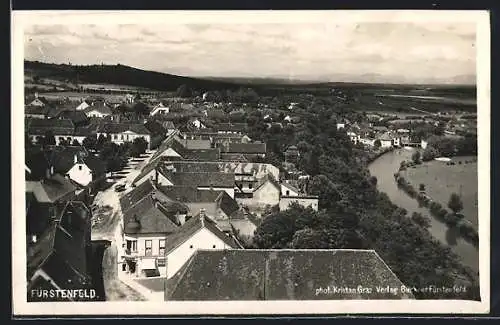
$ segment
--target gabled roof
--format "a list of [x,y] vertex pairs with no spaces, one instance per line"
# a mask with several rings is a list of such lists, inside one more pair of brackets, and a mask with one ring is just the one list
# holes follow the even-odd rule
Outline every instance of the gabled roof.
[[227,145],[222,147],[222,151],[226,153],[232,153],[253,154],[265,154],[266,152],[266,144],[264,143],[228,143]]
[[153,192],[155,189],[151,181],[147,180],[139,185],[129,192],[124,195],[120,198],[120,204],[122,212],[124,213],[143,198]]
[[146,128],[144,124],[138,123],[115,123],[109,122],[101,125],[98,129],[98,133],[105,133],[116,134],[123,133],[127,131],[130,131],[140,135],[149,135],[151,132]]
[[87,114],[93,111],[97,111],[103,114],[107,115],[111,115],[113,110],[102,101],[95,101],[94,104],[87,107],[82,111],[86,114]]
[[75,193],[76,187],[71,181],[64,177],[58,174],[53,174],[49,179],[45,179],[40,181],[26,181],[26,192],[32,192],[38,202],[43,203],[53,203],[70,193]]
[[172,251],[190,238],[200,230],[204,228],[208,229],[211,232],[229,246],[233,248],[240,248],[240,245],[236,242],[234,238],[226,234],[219,228],[217,226],[215,222],[209,218],[205,216],[198,215],[192,217],[181,226],[176,232],[171,235],[167,237],[165,251],[167,255]]
[[163,168],[159,168],[159,172],[173,183],[173,185],[182,186],[205,187],[233,188],[235,178],[234,173],[214,172],[203,172],[199,173],[193,172],[172,172]]
[[164,195],[172,200],[181,202],[186,203],[197,203],[216,202],[219,197],[221,192],[226,192],[224,191],[204,190],[200,190],[195,186],[158,186],[158,188]]
[[209,149],[211,148],[211,144],[210,140],[206,139],[207,140],[201,139],[177,139],[177,141],[183,145],[186,148],[190,150],[203,149]]
[[168,130],[176,129],[176,128],[173,122],[171,121],[164,121],[163,123],[163,127]]
[[234,213],[239,210],[239,206],[237,202],[232,198],[228,195],[226,191],[222,191],[219,195],[216,200],[217,204],[217,207],[221,209],[227,216],[231,216]]
[[[374,250],[347,249],[237,249],[235,250],[197,250],[181,269],[170,279],[166,281],[166,300],[303,300],[356,299],[412,299],[414,295],[402,293],[399,289],[395,295],[391,292],[380,293],[375,290],[376,287],[400,288],[403,284]],[[346,293],[346,288],[355,288],[359,286],[373,289],[371,293],[361,293],[356,290]],[[331,288],[327,294],[317,294],[316,288]]]
[[83,111],[71,110],[62,110],[57,113],[54,117],[54,118],[61,119],[68,119],[72,121],[75,125],[80,124],[86,123],[88,120],[88,118]]
[[[175,232],[178,227],[167,215],[167,208],[162,204],[166,204],[155,199],[151,195],[147,195],[127,210],[123,215],[124,221],[124,232],[130,234],[135,234],[170,233]],[[137,226],[132,226],[133,222],[137,223]]]
[[280,191],[281,191],[281,188],[279,183],[275,180],[273,176],[269,174],[265,174],[264,176],[259,179],[257,185],[254,190],[254,192],[256,191],[269,182],[273,185]]
[[180,155],[185,159],[189,160],[206,161],[214,161],[219,160],[220,156],[220,149],[218,148],[212,148],[210,149],[197,149],[187,150],[182,154]]
[[300,190],[294,186],[289,183],[285,182],[283,182],[280,184],[291,191],[298,193],[300,193]]
[[83,163],[89,167],[95,175],[101,175],[105,173],[105,168],[101,161],[86,150],[86,148],[82,146],[67,146],[65,147],[56,147],[51,150],[50,155],[50,161],[49,161],[54,168],[55,172],[65,174],[75,165],[75,155],[78,163]]
[[86,240],[85,233],[78,230],[73,230],[72,237],[68,236],[62,225],[64,222],[67,214],[77,215],[83,218],[90,218],[91,214],[88,208],[83,202],[75,201],[69,201],[62,208],[58,218],[60,222],[52,224],[39,239],[36,244],[28,248],[27,257],[27,274],[29,279],[38,269],[42,268],[54,279],[57,285],[61,285],[65,288],[73,286],[70,281],[82,276],[87,277],[87,269],[86,252],[85,248]]

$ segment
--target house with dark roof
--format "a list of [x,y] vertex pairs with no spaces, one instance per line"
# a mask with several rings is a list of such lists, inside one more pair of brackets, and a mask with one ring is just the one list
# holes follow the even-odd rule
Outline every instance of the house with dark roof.
[[118,144],[118,145],[127,142],[133,142],[137,138],[143,138],[148,144],[148,149],[151,149],[151,132],[144,124],[140,123],[122,123],[106,122],[99,126],[97,132],[97,136],[103,135],[103,136],[107,137],[109,136],[112,142]]
[[105,102],[103,101],[94,101],[96,102],[92,102],[90,106],[86,107],[83,111],[86,115],[88,117],[93,117],[102,118],[108,116],[112,114],[112,110],[111,107],[107,106]]
[[165,277],[169,279],[182,268],[185,264],[199,249],[208,250],[218,250],[222,249],[226,250],[237,249],[241,249],[242,247],[235,237],[230,234],[223,231],[217,226],[216,222],[206,216],[202,210],[202,212],[186,221],[175,233],[167,237],[165,251],[166,264]]
[[31,235],[27,248],[27,301],[64,301],[95,300],[105,297],[81,297],[77,295],[73,297],[48,297],[41,294],[43,289],[92,289],[92,283],[89,257],[91,254],[91,211],[84,203],[77,201],[70,201],[65,204],[60,213],[54,215],[45,230],[40,236]]
[[63,175],[67,175],[73,181],[82,186],[90,186],[93,188],[98,188],[101,183],[106,179],[105,175],[106,171],[104,164],[97,157],[90,153],[83,147],[76,147],[68,146],[61,148],[54,148],[51,153],[51,159],[49,163],[54,167],[55,172]]
[[400,288],[404,285],[374,250],[350,249],[245,249],[241,250],[197,250],[187,262],[172,276],[165,280],[165,301],[172,301],[263,300],[387,300],[414,299],[413,294],[398,290],[377,290],[377,288]]
[[149,193],[129,206],[127,210],[123,211],[125,249],[122,262],[122,270],[141,276],[155,276],[165,274],[165,252],[166,238],[175,232],[179,226],[173,218],[177,213],[181,213],[185,214],[185,208],[181,205],[173,204],[157,199],[153,193]]
[[46,98],[38,96],[38,95],[39,94],[35,93],[34,97],[28,98],[28,102],[27,105],[28,106],[49,107],[50,105],[49,101]]
[[48,117],[49,110],[50,109],[45,106],[36,106],[26,105],[24,113],[25,117],[31,118],[44,119]]
[[236,201],[240,204],[254,210],[261,210],[268,206],[274,206],[280,203],[281,186],[271,174],[265,174],[264,176],[258,179],[252,189],[246,190],[238,186],[234,196]]
[[[159,186],[158,189],[167,197],[173,201],[179,202],[188,208],[187,216],[199,215],[200,211],[204,211],[206,215],[218,223],[229,220],[231,216],[235,214],[240,208],[237,202],[224,191],[206,190],[201,190],[193,186]],[[185,222],[185,216],[179,215],[178,223],[182,224]],[[224,227],[223,231],[230,231],[230,228]]]
[[28,134],[32,141],[37,141],[39,137],[43,137],[49,130],[54,135],[57,143],[63,138],[71,138],[74,132],[75,126],[71,120],[67,119],[31,119],[26,127]]
[[381,148],[389,148],[393,146],[393,139],[390,134],[389,132],[385,132],[385,133],[381,135],[378,139],[380,140],[380,144]]
[[156,169],[157,173],[154,179],[158,185],[171,186],[182,186],[195,187],[201,190],[206,189],[204,190],[224,191],[232,198],[234,198],[235,177],[235,173],[217,172],[178,172],[173,168],[169,168],[165,166],[160,166]]
[[228,143],[222,146],[221,147],[221,152],[227,154],[241,154],[249,158],[259,157],[264,158],[266,154],[266,144],[259,142],[255,142],[253,143]]
[[82,111],[72,110],[65,109],[58,112],[56,114],[53,118],[58,119],[67,119],[72,121],[75,126],[75,127],[87,125],[89,123],[89,119],[86,114]]

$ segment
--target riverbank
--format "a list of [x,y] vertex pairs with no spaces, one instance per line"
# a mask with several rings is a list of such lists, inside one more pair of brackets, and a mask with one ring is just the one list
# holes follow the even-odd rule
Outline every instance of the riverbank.
[[429,216],[430,226],[426,229],[432,236],[445,246],[450,248],[452,252],[460,258],[461,262],[475,273],[479,272],[479,253],[477,248],[471,243],[463,238],[458,232],[456,227],[452,228],[448,227],[445,222],[429,214],[429,210],[418,203],[418,201],[412,198],[401,188],[397,186],[394,177],[394,172],[398,170],[402,161],[410,161],[416,149],[397,149],[381,156],[373,161],[368,167],[370,174],[377,178],[377,187],[378,191],[385,193],[393,204],[407,211],[407,217],[410,218],[415,213]]
[[478,249],[479,241],[478,233],[474,226],[462,214],[450,212],[438,202],[434,200],[423,191],[418,191],[413,184],[410,183],[402,174],[403,168],[406,168],[410,166],[401,166],[399,170],[393,175],[398,187],[405,191],[410,197],[414,199],[422,206],[428,209],[431,215],[443,222],[450,228],[455,228],[462,237],[463,238],[471,243]]

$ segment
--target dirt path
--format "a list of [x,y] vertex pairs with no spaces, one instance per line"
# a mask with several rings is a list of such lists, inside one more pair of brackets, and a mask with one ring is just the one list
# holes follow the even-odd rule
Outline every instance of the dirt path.
[[106,301],[146,301],[146,298],[136,291],[118,279],[117,256],[117,250],[116,246],[113,242],[111,246],[106,249],[103,255],[103,276],[104,288],[106,295]]

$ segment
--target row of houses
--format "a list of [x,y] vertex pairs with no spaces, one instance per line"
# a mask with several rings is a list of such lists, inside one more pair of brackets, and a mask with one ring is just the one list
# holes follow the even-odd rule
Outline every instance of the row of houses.
[[132,182],[132,190],[122,197],[120,202],[124,218],[124,235],[125,247],[122,257],[122,270],[140,277],[151,275],[163,276],[170,280],[198,250],[239,249],[242,245],[240,239],[251,239],[257,226],[251,214],[257,211],[263,211],[266,207],[275,206],[285,210],[294,202],[318,210],[318,198],[314,196],[307,196],[290,183],[280,181],[280,170],[271,164],[251,162],[252,157],[265,156],[265,144],[252,142],[246,135],[233,133],[229,136],[234,142],[223,142],[228,139],[226,134],[215,132],[206,133],[193,131],[184,133],[177,130],[163,142],[137,176]]

